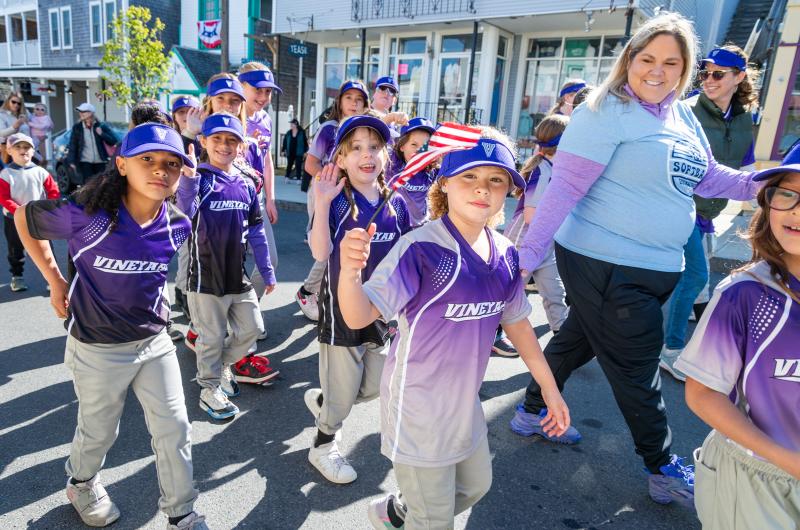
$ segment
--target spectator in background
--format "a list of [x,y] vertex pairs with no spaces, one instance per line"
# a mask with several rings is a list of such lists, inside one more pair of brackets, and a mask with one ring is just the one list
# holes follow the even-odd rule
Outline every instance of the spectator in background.
[[107,162],[110,157],[108,148],[114,146],[119,142],[109,125],[100,122],[95,115],[96,111],[95,107],[89,103],[83,103],[75,109],[79,114],[80,120],[72,126],[67,160],[73,173],[70,180],[69,192],[87,183],[90,179],[104,171]]
[[286,178],[293,178],[291,175],[293,168],[295,172],[294,179],[299,180],[301,179],[305,153],[308,151],[308,141],[304,130],[296,119],[290,120],[290,130],[285,135],[283,139],[282,154],[287,157]]
[[22,133],[26,135],[30,135],[30,128],[28,124],[28,116],[24,104],[24,100],[21,93],[12,91],[7,96],[0,107],[0,154],[2,154],[2,161],[3,165],[7,164],[10,158],[6,151],[6,141],[8,137],[15,133]]
[[48,114],[46,105],[43,103],[36,103],[34,106],[34,114],[29,121],[31,136],[41,157],[42,165],[47,166],[47,153],[46,142],[54,127],[54,123]]

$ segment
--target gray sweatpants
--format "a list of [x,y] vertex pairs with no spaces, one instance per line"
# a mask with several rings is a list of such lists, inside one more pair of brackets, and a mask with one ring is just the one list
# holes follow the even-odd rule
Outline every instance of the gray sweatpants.
[[185,293],[187,293],[189,257],[190,259],[188,239],[178,249],[177,255],[178,257],[178,264],[176,272],[175,283],[176,287]]
[[[187,296],[193,324],[199,334],[195,347],[197,362],[197,381],[200,386],[206,388],[214,388],[219,385],[223,364],[232,364],[243,358],[247,353],[249,348],[264,330],[264,325],[255,291],[251,289],[244,293],[219,296],[188,291]],[[226,335],[229,327],[231,331]]]
[[307,291],[313,293],[320,293],[321,285],[327,266],[327,261],[316,261],[316,259],[303,284],[303,288]]
[[489,491],[492,481],[492,464],[487,437],[485,437],[473,454],[466,459],[456,464],[440,467],[421,467],[397,463],[393,464],[399,488],[398,500],[401,506],[395,506],[405,513],[405,530],[449,530],[454,528],[454,517],[474,505]]
[[114,344],[86,344],[68,335],[65,353],[65,364],[72,373],[74,388],[79,404],[76,430],[65,467],[68,475],[80,481],[88,480],[95,476],[103,466],[106,455],[116,439],[128,389],[131,386],[143,409],[147,427],[152,439],[151,443],[155,456],[160,492],[159,506],[170,518],[190,513],[199,492],[193,486],[193,471],[190,440],[191,426],[188,420],[179,366],[174,344],[165,330],[145,340]]
[[566,291],[562,280],[558,271],[555,256],[554,249],[551,245],[550,251],[537,269],[532,272],[532,276],[539,292],[542,298],[543,306],[551,330],[558,332],[567,317],[568,311],[568,307],[566,304]]
[[386,355],[388,344],[381,346],[371,343],[353,347],[337,346],[319,343],[320,348],[319,359],[319,374],[324,403],[316,423],[318,429],[327,434],[333,435],[341,428],[344,420],[349,414],[354,404],[378,398],[380,391],[380,381]]

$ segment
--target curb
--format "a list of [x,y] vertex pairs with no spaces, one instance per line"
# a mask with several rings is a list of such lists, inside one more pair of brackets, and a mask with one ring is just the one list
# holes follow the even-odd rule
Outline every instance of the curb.
[[302,203],[298,202],[285,200],[281,199],[276,199],[275,202],[277,208],[284,210],[298,212],[307,212],[307,208],[306,203]]

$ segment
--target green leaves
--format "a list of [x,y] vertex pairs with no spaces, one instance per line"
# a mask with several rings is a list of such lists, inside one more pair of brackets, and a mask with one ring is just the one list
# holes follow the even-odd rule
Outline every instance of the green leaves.
[[125,13],[118,14],[112,23],[114,36],[104,44],[104,55],[98,65],[106,71],[102,77],[106,82],[106,88],[103,92],[104,96],[114,100],[120,105],[130,107],[142,99],[148,98],[157,99],[160,92],[168,88],[169,80],[169,59],[164,52],[161,34],[166,25],[157,18],[151,23],[152,17],[149,8],[138,6],[130,6]]

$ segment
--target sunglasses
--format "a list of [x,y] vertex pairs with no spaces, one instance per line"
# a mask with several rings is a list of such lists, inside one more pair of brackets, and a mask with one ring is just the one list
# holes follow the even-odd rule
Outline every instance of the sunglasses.
[[377,87],[377,91],[384,93],[388,93],[394,96],[396,95],[396,92],[391,88],[387,86]]
[[9,100],[9,104],[16,105],[20,105],[20,101],[18,100]]
[[697,73],[700,80],[705,81],[710,77],[717,81],[722,80],[727,73],[734,72],[738,70],[729,69],[725,70],[716,70],[712,72],[705,70],[701,70]]
[[44,111],[47,109],[39,107],[35,107],[34,110],[37,111]]
[[770,208],[780,211],[787,211],[792,210],[800,204],[800,194],[799,192],[778,186],[771,186],[766,188],[765,193],[766,200]]

